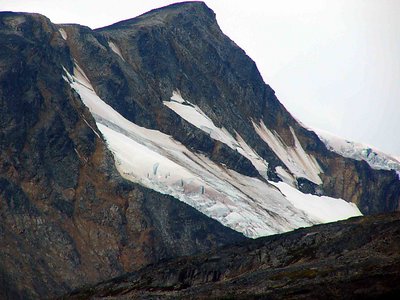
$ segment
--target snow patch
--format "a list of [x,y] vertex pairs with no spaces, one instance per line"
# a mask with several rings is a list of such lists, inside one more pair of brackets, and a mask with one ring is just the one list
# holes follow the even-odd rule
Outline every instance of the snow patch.
[[283,182],[273,183],[276,187],[277,186],[290,202],[297,208],[303,211],[308,215],[319,221],[321,223],[332,222],[349,218],[355,216],[361,216],[362,214],[354,203],[349,203],[342,199],[338,199],[325,196],[318,196],[310,194],[305,194]]
[[248,159],[253,165],[260,174],[262,176],[267,179],[268,162],[267,162],[260,156],[256,153],[254,149],[251,148],[237,132],[236,133],[236,140],[239,146],[236,149],[240,154]]
[[293,187],[296,187],[296,181],[294,177],[283,168],[281,166],[277,166],[275,169],[275,170],[277,174],[283,182],[287,183],[288,184]]
[[[186,102],[183,98],[182,97],[179,91],[173,91],[171,98],[170,98],[171,100],[182,104]],[[192,106],[194,105],[188,102],[186,103],[188,103],[192,105]]]
[[68,37],[66,32],[63,28],[59,28],[59,30],[57,31],[59,31],[61,35],[64,40],[67,40]]
[[92,129],[92,130],[98,138],[101,138],[99,134],[100,133],[96,133],[98,132],[90,125],[86,119],[82,116],[84,121],[87,125],[88,127]]
[[210,137],[214,139],[222,142],[227,145],[231,148],[235,150],[239,146],[237,142],[229,132],[224,128],[218,128],[213,122],[198,106],[193,104],[188,101],[184,100],[181,96],[179,92],[174,91],[170,101],[164,101],[163,104],[172,110],[188,122],[210,135]]
[[328,149],[341,155],[345,157],[350,158],[357,160],[363,160],[367,162],[373,169],[393,170],[400,171],[400,161],[396,157],[386,154],[379,150],[373,147],[360,143],[349,141],[343,138],[337,136],[328,132],[321,130],[311,129],[316,133]]
[[[289,128],[293,136],[295,143],[294,147],[290,147],[285,144],[277,132],[272,132],[267,128],[261,119],[258,125],[253,120],[252,122],[257,134],[261,137],[287,167],[297,178],[302,177],[307,179],[317,184],[321,184],[322,182],[319,175],[323,171],[314,157],[306,153],[302,147],[292,127]],[[286,174],[281,174],[282,176],[286,176]]]
[[108,44],[112,51],[118,55],[124,62],[125,60],[120,49],[114,42],[110,41],[108,41]]

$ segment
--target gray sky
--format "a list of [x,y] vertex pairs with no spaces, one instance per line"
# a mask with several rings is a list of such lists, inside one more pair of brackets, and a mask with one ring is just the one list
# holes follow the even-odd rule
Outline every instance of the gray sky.
[[[369,144],[388,153],[400,156],[400,74],[400,0],[261,0],[205,0],[208,6],[214,10],[219,24],[224,32],[240,46],[256,63],[264,79],[276,92],[278,97],[288,110],[305,125],[325,130],[348,139]],[[7,10],[37,12],[44,14],[56,23],[78,23],[94,28],[108,25],[121,20],[134,17],[149,10],[175,2],[165,0],[145,1],[122,0],[118,1],[84,0],[0,0],[0,11]]]

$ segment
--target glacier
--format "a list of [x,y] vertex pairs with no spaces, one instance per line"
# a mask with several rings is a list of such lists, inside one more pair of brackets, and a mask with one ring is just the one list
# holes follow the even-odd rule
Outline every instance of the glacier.
[[350,141],[323,130],[313,128],[314,129],[309,129],[315,132],[328,149],[336,153],[346,157],[358,160],[363,160],[367,162],[371,167],[375,169],[390,170],[394,170],[400,173],[400,158],[386,154],[379,150],[366,144]]
[[[233,229],[253,238],[289,231],[301,227],[343,219],[361,214],[356,206],[341,199],[304,194],[290,186],[287,182],[273,183],[262,177],[258,178],[249,177],[214,162],[202,154],[193,152],[170,136],[156,130],[147,129],[127,120],[99,97],[82,69],[76,63],[72,75],[64,68],[64,78],[79,95],[92,114],[98,127],[114,157],[117,169],[124,178],[164,194],[168,194],[190,205],[206,215]],[[216,127],[212,121],[200,108],[185,100],[175,90],[170,100],[163,103],[191,123],[209,134],[211,138],[222,141],[249,159],[260,173],[265,175],[268,164],[237,133],[235,138],[226,129]],[[312,166],[310,176],[314,176],[321,170],[310,160]]]

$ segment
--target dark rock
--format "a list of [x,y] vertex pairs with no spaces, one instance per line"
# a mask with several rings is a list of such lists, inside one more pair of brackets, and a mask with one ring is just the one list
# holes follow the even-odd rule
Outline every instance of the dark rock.
[[308,194],[312,194],[319,195],[323,192],[318,188],[320,187],[316,184],[304,178],[301,177],[297,179],[298,185],[298,189],[302,192]]
[[400,245],[400,213],[356,218],[344,221],[316,226],[284,234],[262,238],[238,245],[225,247],[202,255],[174,259],[144,268],[137,272],[129,274],[72,292],[62,299],[86,299],[90,298],[103,299],[217,299],[391,299],[400,292],[400,288],[397,283],[400,278],[400,259],[398,249]]

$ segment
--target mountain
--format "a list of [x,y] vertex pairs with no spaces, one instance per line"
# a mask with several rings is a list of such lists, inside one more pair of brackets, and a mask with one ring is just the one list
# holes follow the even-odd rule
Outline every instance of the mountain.
[[400,243],[400,213],[376,215],[301,229],[285,234],[260,238],[242,245],[229,246],[209,253],[188,257],[174,259],[144,268],[142,270],[75,291],[67,295],[67,299],[161,299],[318,299],[397,299],[400,288],[397,283],[400,278],[400,258],[398,250]]
[[96,126],[94,119],[77,94],[64,80],[65,73],[62,66],[72,66],[73,62],[69,48],[62,38],[56,26],[43,16],[31,14],[1,13],[0,39],[2,43],[0,54],[1,73],[0,78],[0,197],[1,201],[0,212],[0,299],[41,299],[63,294],[84,283],[94,283],[169,257],[192,254],[245,239],[242,235],[203,215],[193,208],[167,195],[163,195],[123,179],[116,169],[113,157]]
[[392,212],[399,209],[400,181],[395,170],[373,169],[367,162],[336,153],[314,132],[305,128],[292,117],[277,99],[272,88],[264,82],[254,62],[218,28],[214,12],[201,2],[184,2],[154,10],[138,17],[95,30],[76,24],[54,24],[39,14],[0,12],[0,114],[0,235],[0,297],[19,299],[52,297],[66,293],[83,284],[91,284],[132,271],[165,259],[208,251],[230,244],[249,243],[249,239],[359,215]]

